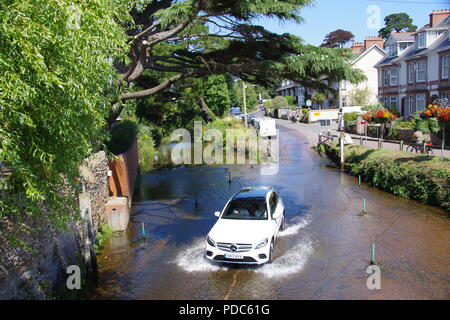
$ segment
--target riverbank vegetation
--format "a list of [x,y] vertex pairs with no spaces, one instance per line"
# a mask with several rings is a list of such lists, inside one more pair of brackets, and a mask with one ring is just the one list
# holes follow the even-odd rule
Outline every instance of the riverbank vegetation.
[[[361,146],[350,145],[345,147],[345,170],[352,175],[359,176],[370,185],[402,197],[419,201],[424,203],[441,207],[450,212],[450,160],[433,156],[414,154],[406,152],[378,149],[373,149]],[[335,143],[330,144],[323,144],[319,151],[323,155],[325,155],[335,163],[339,163],[340,159],[340,155],[339,146]]]

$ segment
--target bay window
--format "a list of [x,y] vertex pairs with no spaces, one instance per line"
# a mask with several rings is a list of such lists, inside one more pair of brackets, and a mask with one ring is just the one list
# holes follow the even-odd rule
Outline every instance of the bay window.
[[390,103],[389,105],[390,109],[395,110],[399,109],[398,108],[397,99],[397,97],[390,97]]
[[397,85],[398,81],[398,70],[397,68],[393,68],[391,69],[390,70],[390,85]]
[[383,85],[385,86],[389,86],[389,70],[383,70]]
[[412,115],[416,112],[416,109],[415,96],[412,95],[408,97],[409,114]]
[[416,95],[416,111],[421,111],[425,109],[425,94],[420,94]]
[[408,83],[413,83],[415,78],[415,67],[414,63],[408,63]]
[[441,57],[441,79],[448,79],[449,77],[449,61],[450,55],[446,55]]
[[426,77],[427,67],[426,61],[420,61],[416,63],[416,82],[422,82],[426,81]]

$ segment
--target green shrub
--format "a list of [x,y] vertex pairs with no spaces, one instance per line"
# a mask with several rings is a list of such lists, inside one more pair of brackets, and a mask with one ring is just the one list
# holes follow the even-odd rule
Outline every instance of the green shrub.
[[[345,166],[347,171],[354,175],[360,175],[362,179],[371,185],[378,188],[402,197],[441,207],[450,212],[450,161],[447,160],[441,161],[439,157],[412,154],[406,152],[378,149],[372,149],[360,146],[346,146],[345,151]],[[339,161],[339,150],[338,146],[334,144],[325,145],[326,153],[333,161]]]
[[294,105],[294,97],[292,96],[285,96],[286,99],[289,105]]
[[356,121],[357,117],[360,114],[357,112],[354,112],[350,113],[345,113],[344,116],[344,120],[346,124],[350,122]]
[[273,99],[273,107],[276,108],[288,108],[289,106],[289,104],[285,97],[281,96],[278,96]]
[[273,106],[273,102],[272,100],[268,100],[264,102],[264,108],[271,108]]
[[106,224],[102,223],[99,228],[99,230],[96,236],[96,242],[94,243],[94,247],[98,255],[99,254],[100,254],[104,246],[106,240],[112,237],[113,233],[112,229],[110,228],[108,224]]
[[155,149],[155,145],[154,141],[152,137],[152,133],[150,128],[146,126],[140,126],[139,129],[138,139],[140,167],[142,172],[147,172],[154,168],[154,158],[159,152]]
[[132,146],[137,136],[138,132],[138,126],[136,122],[131,120],[126,119],[113,126],[111,130],[111,139],[108,144],[108,148],[113,154],[117,155],[125,152],[129,150]]

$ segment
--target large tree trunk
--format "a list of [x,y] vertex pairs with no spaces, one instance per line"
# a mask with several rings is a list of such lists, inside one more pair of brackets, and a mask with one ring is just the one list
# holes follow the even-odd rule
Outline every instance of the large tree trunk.
[[207,122],[211,122],[214,120],[211,115],[213,114],[211,110],[208,107],[203,97],[200,97],[199,99],[199,103],[201,108],[201,112],[203,119]]

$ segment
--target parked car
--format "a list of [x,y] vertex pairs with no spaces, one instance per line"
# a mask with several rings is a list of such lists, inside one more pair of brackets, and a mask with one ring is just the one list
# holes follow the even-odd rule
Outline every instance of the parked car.
[[276,123],[274,119],[266,118],[262,118],[264,119],[257,119],[257,121],[255,121],[255,127],[259,136],[263,138],[275,137],[277,136],[277,132]]
[[215,212],[215,216],[219,218],[206,237],[206,258],[216,262],[227,263],[250,264],[262,264],[273,261],[274,253],[274,244],[280,230],[284,230],[285,226],[285,219],[284,214],[285,210],[282,199],[272,187],[261,187],[247,187],[242,189],[231,198],[226,204],[223,210]]

